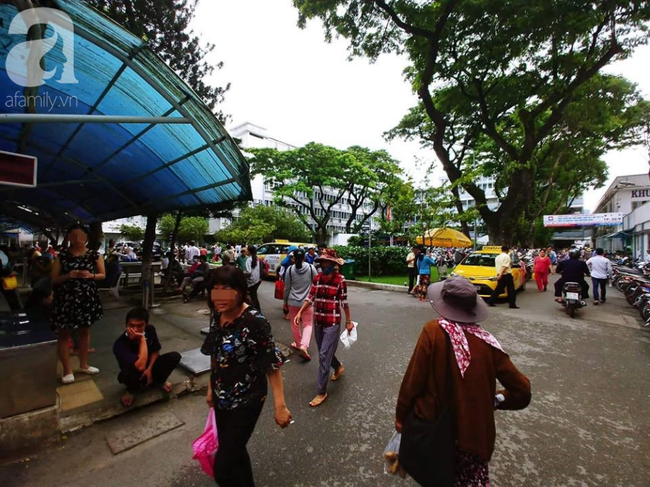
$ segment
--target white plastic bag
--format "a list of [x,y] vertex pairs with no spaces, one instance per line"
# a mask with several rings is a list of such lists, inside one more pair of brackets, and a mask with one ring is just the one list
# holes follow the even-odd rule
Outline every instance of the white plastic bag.
[[404,478],[403,471],[399,466],[398,456],[401,440],[401,434],[396,431],[394,431],[383,453],[384,467],[384,473],[388,475],[396,475],[398,474]]
[[348,329],[344,329],[341,334],[340,339],[343,344],[345,349],[348,350],[352,344],[356,342],[358,337],[357,334],[357,329],[358,323],[353,321],[352,322],[353,329],[348,333]]

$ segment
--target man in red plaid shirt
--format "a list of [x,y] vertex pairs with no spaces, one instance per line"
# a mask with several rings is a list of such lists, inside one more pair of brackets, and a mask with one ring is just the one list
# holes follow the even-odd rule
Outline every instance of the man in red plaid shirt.
[[338,266],[343,265],[344,261],[339,258],[335,250],[326,248],[315,261],[320,263],[322,272],[315,277],[309,294],[295,318],[296,323],[300,324],[302,311],[309,306],[314,305],[314,333],[319,352],[319,365],[317,395],[310,403],[310,407],[317,407],[327,399],[327,386],[331,367],[335,370],[330,379],[337,381],[345,370],[343,365],[335,356],[340,333],[341,317],[341,306],[346,314],[346,329],[350,332],[353,328],[347,297],[347,288],[345,278],[338,270]]

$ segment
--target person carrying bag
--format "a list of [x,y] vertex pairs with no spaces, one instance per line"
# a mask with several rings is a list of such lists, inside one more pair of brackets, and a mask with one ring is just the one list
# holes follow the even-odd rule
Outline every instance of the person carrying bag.
[[[493,453],[496,435],[494,417],[494,409],[517,410],[527,407],[531,399],[530,381],[516,368],[495,337],[476,323],[488,318],[488,306],[478,297],[476,289],[469,281],[460,276],[429,286],[427,296],[432,307],[441,317],[427,323],[422,331],[401,384],[397,402],[395,428],[402,435],[399,456],[400,465],[421,485],[427,487],[465,486],[489,487],[488,463]],[[504,386],[503,390],[496,391],[496,379]]]

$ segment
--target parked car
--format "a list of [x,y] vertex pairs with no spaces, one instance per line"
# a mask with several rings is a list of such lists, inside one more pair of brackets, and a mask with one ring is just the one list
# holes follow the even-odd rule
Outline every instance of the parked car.
[[[481,251],[473,252],[466,256],[454,270],[451,276],[457,275],[469,279],[475,286],[479,295],[483,297],[490,297],[497,284],[495,261],[496,257],[501,253],[501,246],[485,246]],[[527,274],[521,267],[520,260],[515,254],[511,254],[512,264],[512,271],[515,290],[526,290]],[[507,289],[499,297],[507,297]]]

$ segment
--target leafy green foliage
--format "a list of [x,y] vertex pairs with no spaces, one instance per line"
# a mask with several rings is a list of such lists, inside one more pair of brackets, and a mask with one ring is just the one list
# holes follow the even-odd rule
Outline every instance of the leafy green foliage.
[[310,242],[311,234],[302,222],[286,210],[276,207],[256,206],[245,208],[237,219],[232,222],[230,226],[216,233],[215,240],[222,242],[256,244],[279,239],[302,242]]
[[[177,240],[178,242],[183,243],[194,241],[198,244],[203,241],[208,232],[209,226],[206,218],[200,217],[183,217],[181,220]],[[174,228],[176,218],[174,215],[166,214],[160,219],[160,230],[165,242],[169,241]]]
[[[311,18],[321,18],[327,41],[335,34],[348,38],[351,56],[365,56],[374,59],[386,52],[404,53],[410,62],[404,73],[422,102],[410,111],[391,135],[415,138],[433,150],[449,178],[459,214],[458,186],[464,188],[473,198],[494,244],[527,238],[532,233],[530,217],[540,206],[537,177],[550,177],[542,187],[550,188],[548,199],[542,188],[542,200],[556,198],[559,205],[566,187],[589,187],[600,184],[594,176],[600,168],[598,141],[605,147],[642,143],[649,127],[647,105],[636,93],[617,98],[604,94],[626,91],[621,84],[599,74],[606,65],[629,56],[635,47],[648,41],[649,2],[621,0],[576,2],[572,0],[521,0],[501,2],[486,0],[447,0],[424,2],[417,0],[293,0],[300,13],[299,26]],[[496,211],[488,207],[485,191],[476,184],[476,177],[482,174],[496,177],[500,206]],[[578,171],[560,172],[577,164],[584,166]],[[600,108],[585,103],[597,100]],[[583,119],[579,129],[574,123]]]
[[[224,94],[230,89],[230,84],[220,87],[207,85],[205,81],[213,75],[214,71],[222,68],[223,63],[207,62],[206,58],[216,46],[202,43],[200,37],[195,35],[190,27],[198,0],[86,0],[86,2],[109,17],[141,39],[147,42],[151,49],[182,77],[203,100],[212,111],[224,98]],[[224,124],[228,118],[220,110],[217,115]]]
[[[384,275],[388,276],[399,275],[403,275],[406,271],[406,257],[409,251],[409,247],[392,247],[383,246],[370,248],[371,275]],[[354,259],[356,263],[356,274],[363,276],[368,275],[368,248],[353,246],[333,246],[341,258],[346,259]]]
[[[356,146],[343,150],[311,142],[302,148],[286,151],[279,151],[275,149],[247,149],[253,155],[250,160],[253,175],[262,174],[267,182],[274,186],[275,194],[275,204],[289,209],[308,227],[310,216],[316,224],[312,232],[315,240],[320,245],[324,245],[327,238],[327,226],[333,220],[332,212],[336,210],[336,206],[345,200],[352,208],[351,214],[345,223],[346,231],[353,233],[378,210],[382,203],[382,190],[397,180],[400,169],[398,163],[384,151],[374,151]],[[364,204],[373,205],[369,210],[363,210]]]
[[136,225],[122,224],[119,229],[120,235],[124,236],[126,240],[131,241],[137,242],[141,241],[144,237],[144,229]]

